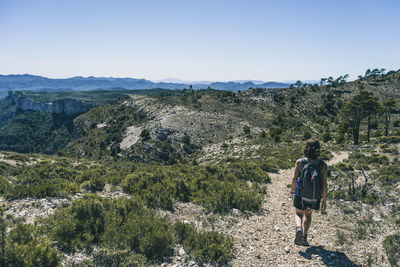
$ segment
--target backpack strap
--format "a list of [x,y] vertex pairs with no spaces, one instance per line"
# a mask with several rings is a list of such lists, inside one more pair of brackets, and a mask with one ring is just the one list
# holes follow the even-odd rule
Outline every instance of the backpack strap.
[[301,158],[301,169],[300,173],[302,171],[305,165],[309,163],[308,159],[306,158]]
[[316,165],[315,166],[318,171],[321,172],[324,165],[324,164],[323,160],[319,159],[318,160],[318,161]]

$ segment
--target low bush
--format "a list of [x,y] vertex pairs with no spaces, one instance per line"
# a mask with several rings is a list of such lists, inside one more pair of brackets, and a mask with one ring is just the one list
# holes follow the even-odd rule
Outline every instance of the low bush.
[[0,176],[0,194],[4,194],[4,193],[8,192],[11,185],[9,183],[5,178]]
[[341,162],[342,163],[339,163],[335,165],[330,167],[330,168],[338,170],[347,171],[354,171],[354,169],[352,165],[352,164],[345,163]]
[[251,162],[236,162],[238,163],[233,163],[228,166],[229,170],[232,171],[233,175],[238,179],[255,182],[263,183],[270,182],[270,179],[267,173],[261,168],[256,164]]
[[174,201],[177,200],[186,202],[191,201],[197,203],[214,212],[228,212],[233,208],[237,208],[241,210],[246,210],[257,211],[261,204],[264,192],[259,187],[253,186],[249,186],[245,180],[261,182],[269,181],[268,174],[255,164],[251,163],[233,163],[227,166],[218,166],[214,165],[202,166],[198,166],[176,165],[172,167],[168,166],[154,166],[150,168],[143,166],[135,172],[129,175],[128,174],[121,184],[124,191],[137,197],[145,201],[148,206],[156,208],[172,209]]
[[138,254],[129,250],[119,250],[104,248],[96,250],[93,254],[93,262],[94,266],[103,266],[108,267],[117,266],[144,267],[148,267],[152,266],[143,255]]
[[50,217],[49,222],[50,232],[53,239],[58,241],[60,246],[63,250],[70,251],[76,248],[82,249],[86,248],[90,245],[98,243],[102,234],[104,233],[106,212],[102,199],[94,195],[89,195],[75,201],[68,207],[58,210]]
[[52,243],[48,239],[37,234],[37,230],[36,226],[25,224],[18,224],[6,235],[5,244],[5,251],[4,255],[0,255],[0,260],[1,266],[57,266],[60,264],[61,256],[58,250],[52,247]]
[[378,176],[378,178],[382,183],[387,184],[393,184],[399,181],[400,181],[400,166],[397,164],[389,164],[391,165],[381,167],[377,170]]
[[398,135],[394,136],[380,136],[379,139],[380,142],[393,143],[399,143],[400,141],[400,136],[396,136]]
[[386,252],[389,261],[392,266],[400,266],[400,235],[399,233],[391,235],[387,236],[386,236],[383,242],[383,246]]
[[209,261],[214,262],[218,264],[226,264],[233,256],[233,239],[224,235],[214,231],[210,231],[196,232],[195,227],[191,224],[187,224],[179,222],[174,224],[175,234],[178,242],[182,244],[186,251],[193,255],[195,257],[204,261]]
[[387,156],[379,154],[363,155],[365,154],[359,153],[351,153],[349,157],[349,161],[352,161],[358,163],[362,165],[377,165],[388,164],[391,162],[390,161]]
[[91,249],[95,246],[101,249],[94,250],[93,259],[95,265],[106,266],[147,266],[151,262],[159,261],[164,257],[171,254],[176,243],[183,244],[188,253],[197,259],[207,262],[225,263],[231,259],[233,251],[233,239],[224,235],[214,232],[197,232],[194,226],[178,222],[172,225],[166,218],[157,215],[155,211],[145,207],[142,201],[130,198],[106,199],[92,193],[72,202],[70,206],[58,210],[45,220],[42,232],[46,233],[58,246],[62,250],[68,252],[85,249]]
[[272,159],[270,158],[268,158],[260,164],[260,168],[265,172],[278,173],[280,169],[279,165]]

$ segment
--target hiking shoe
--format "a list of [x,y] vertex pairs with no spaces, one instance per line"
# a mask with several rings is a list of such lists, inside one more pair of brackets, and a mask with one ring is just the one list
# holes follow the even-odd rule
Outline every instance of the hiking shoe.
[[307,240],[307,235],[303,236],[302,237],[302,245],[305,246],[309,246],[309,244]]
[[302,239],[302,231],[301,229],[297,229],[294,242],[296,246],[297,245],[301,245],[303,244]]

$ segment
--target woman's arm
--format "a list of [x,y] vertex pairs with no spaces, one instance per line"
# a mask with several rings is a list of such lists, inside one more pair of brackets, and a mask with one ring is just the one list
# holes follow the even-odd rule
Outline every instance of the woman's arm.
[[301,167],[301,159],[300,159],[296,161],[294,173],[292,181],[291,189],[290,193],[293,194],[296,186],[297,179],[299,175]]
[[322,195],[322,211],[325,211],[326,207],[327,191],[327,184],[328,168],[326,164],[324,164],[322,171],[323,184]]

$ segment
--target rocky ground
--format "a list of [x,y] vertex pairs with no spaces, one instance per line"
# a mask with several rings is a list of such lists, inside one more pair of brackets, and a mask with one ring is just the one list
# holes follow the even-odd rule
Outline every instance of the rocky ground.
[[[173,220],[179,220],[189,223],[194,223],[198,229],[216,230],[231,235],[235,238],[235,257],[229,265],[236,266],[362,266],[368,264],[369,258],[373,265],[390,266],[386,258],[382,245],[383,238],[388,234],[392,233],[395,229],[391,229],[376,217],[375,222],[380,229],[377,235],[345,244],[338,244],[337,229],[341,227],[350,229],[354,227],[354,223],[345,218],[336,202],[328,203],[326,215],[319,212],[314,212],[312,225],[309,232],[309,247],[295,246],[294,241],[295,225],[294,221],[293,196],[288,193],[294,169],[285,169],[276,174],[271,174],[271,182],[268,186],[268,193],[265,198],[261,212],[257,214],[244,214],[237,210],[232,210],[230,215],[222,216],[207,214],[204,209],[193,204],[178,204],[174,213],[166,213]],[[177,252],[175,257],[171,258],[169,263],[163,266],[198,266],[195,262],[191,261],[182,248],[176,248]],[[334,158],[327,163],[332,166],[348,157],[348,153],[334,153]],[[368,215],[373,217],[374,211],[364,204],[359,204],[364,207],[360,212],[360,216]],[[343,206],[351,203],[342,203]]]
[[[145,128],[151,131],[151,135],[160,140],[165,140],[168,138],[175,141],[180,142],[185,135],[190,136],[191,143],[201,146],[206,146],[214,143],[223,142],[229,136],[234,137],[240,135],[245,125],[250,125],[247,121],[240,117],[223,113],[213,110],[199,108],[193,109],[180,104],[169,104],[163,103],[154,98],[137,95],[130,95],[131,99],[124,102],[124,104],[137,108],[139,114],[144,113],[149,119]],[[132,135],[128,130],[126,133],[125,139]],[[126,149],[128,148],[125,144],[122,148]],[[128,143],[131,145],[135,143]]]

